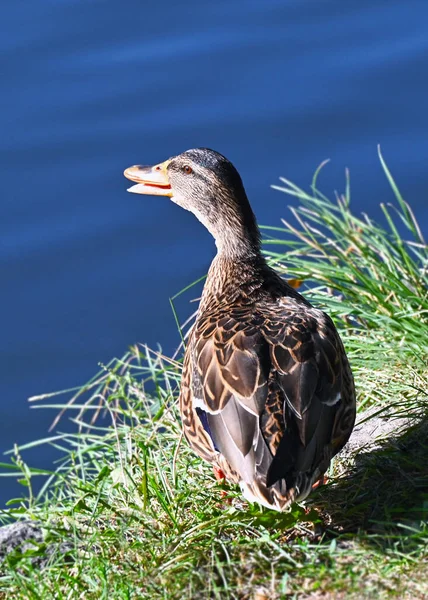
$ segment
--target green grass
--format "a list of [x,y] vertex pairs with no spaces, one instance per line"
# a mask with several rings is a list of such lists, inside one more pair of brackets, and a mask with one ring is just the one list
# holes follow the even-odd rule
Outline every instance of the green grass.
[[[124,358],[111,361],[82,389],[64,392],[70,400],[64,404],[60,395],[38,397],[35,407],[49,406],[75,421],[76,433],[61,433],[61,421],[57,419],[52,437],[14,449],[12,462],[1,464],[4,476],[19,477],[24,489],[22,498],[12,500],[0,516],[4,524],[16,519],[35,519],[48,531],[46,543],[58,548],[41,571],[34,562],[45,549],[45,543],[23,554],[15,551],[0,568],[0,598],[34,599],[217,598],[268,599],[287,598],[423,598],[428,596],[428,472],[427,399],[428,251],[410,207],[402,198],[381,156],[382,167],[391,185],[393,205],[383,204],[383,225],[351,212],[349,177],[344,195],[330,201],[317,190],[317,173],[308,193],[283,179],[279,190],[298,199],[291,209],[293,220],[277,228],[264,228],[266,255],[288,279],[301,280],[304,294],[332,315],[342,335],[355,375],[360,411],[372,406],[378,415],[385,411],[398,416],[416,416],[411,425],[377,449],[360,454],[355,461],[335,459],[329,484],[314,493],[307,502],[281,514],[244,503],[235,487],[220,488],[209,469],[189,449],[182,437],[176,402],[180,377],[180,362],[142,346],[132,348]],[[52,473],[28,466],[20,455],[40,443],[48,443],[62,452]],[[33,491],[35,479],[44,481],[41,491]],[[191,299],[193,289],[185,290]]]

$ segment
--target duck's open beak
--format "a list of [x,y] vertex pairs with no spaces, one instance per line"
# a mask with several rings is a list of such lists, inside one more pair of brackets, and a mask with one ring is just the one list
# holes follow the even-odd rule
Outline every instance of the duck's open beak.
[[127,191],[134,193],[150,195],[172,196],[172,191],[168,176],[167,169],[169,161],[153,166],[145,166],[137,165],[127,168],[124,172],[124,176],[137,184],[130,187]]

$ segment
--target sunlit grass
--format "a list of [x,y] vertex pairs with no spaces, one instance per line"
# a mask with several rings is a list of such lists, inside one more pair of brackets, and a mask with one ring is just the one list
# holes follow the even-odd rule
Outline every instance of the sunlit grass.
[[[382,158],[381,163],[391,185],[393,205],[383,203],[384,223],[351,213],[349,176],[342,196],[331,201],[317,190],[318,171],[308,193],[284,179],[278,189],[298,199],[291,209],[293,220],[277,228],[263,228],[266,254],[287,279],[294,279],[312,302],[328,310],[338,326],[353,367],[361,411],[372,405],[376,414],[388,411],[399,416],[415,416],[415,422],[393,440],[385,440],[380,449],[361,455],[353,466],[336,459],[330,483],[315,493],[305,505],[294,505],[289,513],[280,514],[243,503],[236,488],[225,488],[225,499],[209,468],[192,453],[182,438],[176,403],[180,376],[180,362],[143,346],[132,348],[124,358],[112,360],[84,387],[63,394],[38,397],[32,406],[49,406],[60,416],[74,420],[76,433],[61,434],[61,419],[55,419],[55,431],[45,439],[14,449],[12,461],[1,464],[3,476],[19,477],[23,487],[23,498],[11,500],[0,520],[31,519],[41,524],[48,533],[45,542],[22,554],[14,551],[1,566],[0,598],[166,598],[366,598],[422,598],[427,596],[428,492],[426,405],[427,401],[428,251],[414,214],[400,194]],[[26,451],[41,443],[49,443],[63,454],[51,472],[27,466],[22,457]],[[54,549],[44,569],[37,567],[37,558],[45,553],[47,545]],[[40,490],[33,482],[41,478],[44,482]],[[192,287],[185,292],[192,298]]]

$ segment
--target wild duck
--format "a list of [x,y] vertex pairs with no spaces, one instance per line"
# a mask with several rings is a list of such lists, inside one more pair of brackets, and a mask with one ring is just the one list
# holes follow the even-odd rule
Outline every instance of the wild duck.
[[304,499],[323,478],[332,458],[346,444],[354,425],[356,409],[353,378],[341,339],[330,317],[312,305],[273,270],[262,255],[259,230],[239,173],[225,157],[211,149],[200,148],[190,150],[154,166],[134,166],[126,169],[124,176],[136,183],[128,192],[169,197],[174,202],[195,215],[215,238],[217,253],[210,267],[194,325],[190,333],[184,358],[179,403],[185,436],[196,453],[214,466],[218,474],[239,485],[246,499],[280,511],[295,501]]

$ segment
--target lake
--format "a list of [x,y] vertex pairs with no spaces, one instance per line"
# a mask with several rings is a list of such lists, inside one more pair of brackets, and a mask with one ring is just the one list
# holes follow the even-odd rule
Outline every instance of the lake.
[[[274,1],[153,3],[88,0],[24,0],[3,4],[0,28],[0,168],[2,188],[0,209],[2,289],[0,408],[0,452],[46,435],[55,412],[30,409],[27,397],[84,383],[110,358],[123,355],[130,345],[140,341],[172,353],[180,342],[168,298],[205,273],[214,254],[214,242],[194,217],[165,199],[127,194],[123,169],[133,163],[156,163],[191,147],[212,147],[229,157],[239,170],[260,223],[278,226],[292,200],[269,187],[282,175],[306,187],[320,161],[331,158],[319,181],[327,194],[343,189],[345,167],[351,170],[353,208],[380,219],[379,202],[394,200],[377,159],[378,142],[405,198],[410,201],[426,233],[427,229],[428,97],[428,5],[419,1]],[[23,455],[34,466],[49,466],[55,452],[48,445]],[[9,478],[0,478],[0,503],[24,490]]]

